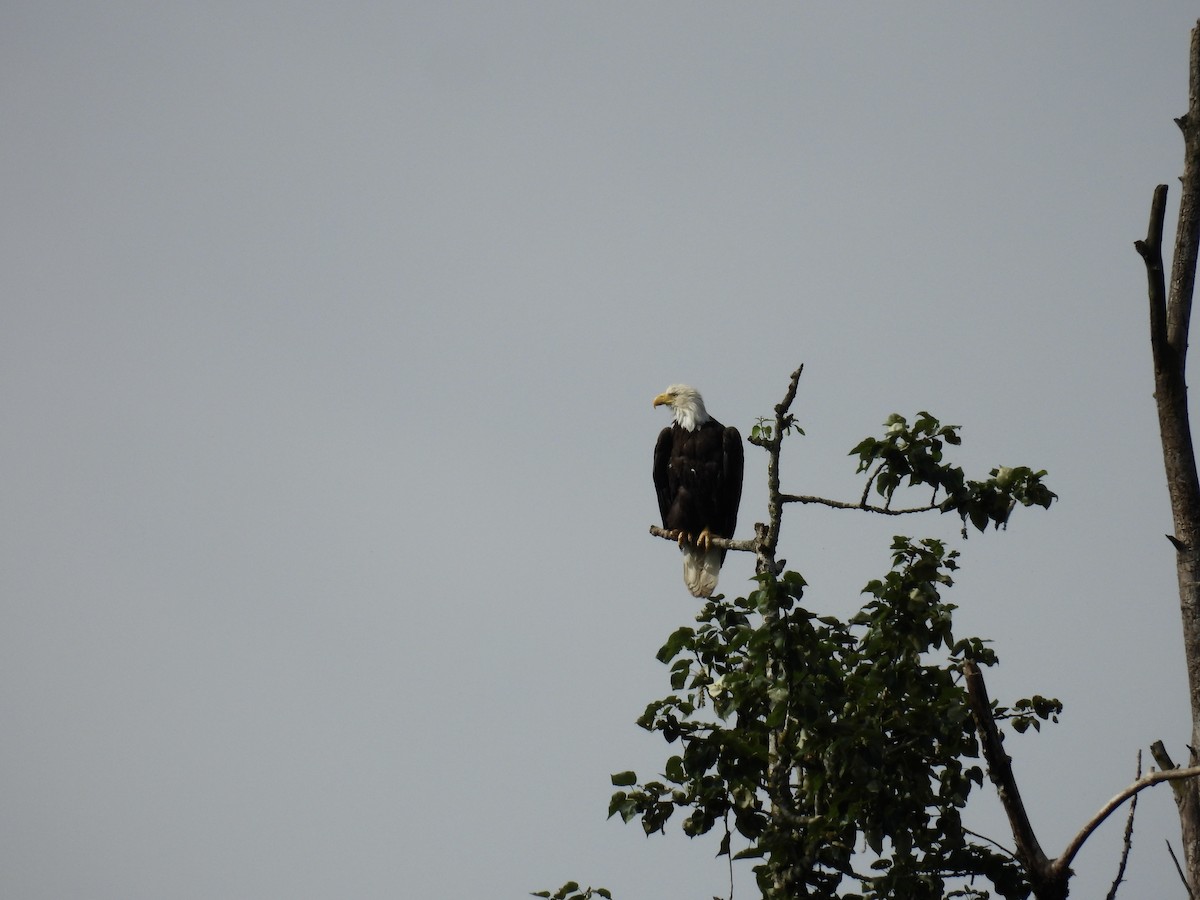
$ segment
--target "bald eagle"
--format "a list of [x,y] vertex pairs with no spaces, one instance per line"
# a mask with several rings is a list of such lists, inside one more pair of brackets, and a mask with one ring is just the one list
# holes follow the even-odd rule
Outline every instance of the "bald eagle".
[[675,532],[684,558],[684,582],[694,597],[709,597],[715,589],[726,550],[711,547],[710,536],[732,538],[735,529],[743,478],[743,449],[740,435],[736,428],[724,426],[707,414],[701,395],[689,385],[676,384],[654,398],[653,406],[668,405],[674,413],[674,423],[661,431],[654,452],[653,475],[664,529]]

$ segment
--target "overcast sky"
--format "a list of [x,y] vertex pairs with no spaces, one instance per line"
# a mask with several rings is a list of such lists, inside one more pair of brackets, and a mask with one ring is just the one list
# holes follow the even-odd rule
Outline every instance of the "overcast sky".
[[[1103,802],[1132,779],[1135,753],[1161,737],[1180,760],[1189,731],[1167,501],[1156,437],[1143,268],[1131,242],[1144,235],[1153,185],[1178,182],[1193,3],[159,3],[10,1],[0,6],[0,417],[0,589],[0,893],[17,900],[186,900],[516,897],[575,878],[610,887],[621,900],[727,894],[715,839],[643,838],[640,827],[605,820],[612,771],[656,772],[670,750],[633,721],[668,685],[654,650],[695,612],[673,547],[646,534],[656,517],[650,450],[668,415],[650,400],[673,381],[697,385],[715,417],[746,431],[781,398],[792,369],[806,364],[796,409],[809,436],[784,451],[784,490],[854,497],[850,448],[893,412],[929,411],[964,428],[960,460],[979,476],[996,464],[1045,467],[1060,505],[1017,516],[1008,532],[959,541],[954,521],[872,522],[831,510],[788,508],[781,552],[809,578],[811,607],[845,615],[886,566],[893,531],[949,537],[962,551],[959,631],[994,638],[1003,666],[988,677],[999,700],[1043,692],[1067,704],[1062,725],[1009,743],[1041,841],[1052,856]],[[1184,897],[1163,842],[1179,840],[1169,791],[1144,794],[1125,897]],[[1116,870],[1120,818],[1077,857],[1073,896],[1101,897]],[[763,454],[749,448],[740,537],[764,516]],[[1012,842],[988,788],[969,821],[1008,846]],[[721,585],[744,593],[752,562],[732,556]]]

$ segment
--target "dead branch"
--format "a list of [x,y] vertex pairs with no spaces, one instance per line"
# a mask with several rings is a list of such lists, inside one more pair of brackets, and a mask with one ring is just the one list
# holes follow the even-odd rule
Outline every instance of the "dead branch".
[[1066,897],[1066,878],[1061,879],[1061,893],[1048,890],[1055,880],[1052,864],[1041,848],[1026,811],[1011,766],[1011,761],[1005,752],[981,671],[973,660],[967,659],[962,664],[971,712],[989,773],[1010,823],[1016,847],[1015,854],[1028,874],[1035,896],[1041,900]]
[[784,399],[775,406],[775,419],[768,438],[751,436],[750,442],[765,449],[768,454],[767,472],[768,488],[768,522],[764,531],[760,536],[758,572],[778,574],[778,568],[775,559],[781,525],[783,502],[780,490],[779,459],[783,438],[790,427],[790,408],[795,399],[803,369],[802,365],[792,373]]
[[1074,836],[1061,855],[1054,859],[1048,858],[1042,850],[1023,804],[1009,758],[1005,752],[982,675],[976,663],[968,658],[962,665],[972,715],[988,770],[1009,820],[1016,846],[1015,855],[1029,878],[1034,896],[1040,900],[1064,900],[1067,894],[1071,863],[1091,834],[1119,807],[1145,789],[1160,783],[1200,777],[1200,766],[1152,772],[1142,776],[1107,802]]
[[[1155,397],[1174,531],[1169,537],[1175,549],[1178,587],[1192,714],[1192,745],[1200,744],[1200,487],[1188,411],[1186,379],[1186,356],[1200,240],[1200,23],[1191,32],[1189,63],[1189,97],[1187,113],[1175,120],[1184,137],[1184,161],[1176,237],[1169,281],[1166,277],[1161,246],[1168,188],[1160,184],[1154,192],[1146,238],[1134,244],[1146,267],[1150,317],[1150,331],[1155,387]],[[1174,792],[1181,825],[1184,866],[1187,884],[1200,885],[1200,787],[1191,780],[1180,784]],[[1198,762],[1193,752],[1191,764]]]
[[[1123,881],[1132,844],[1133,828],[1137,802],[1136,794],[1130,801],[1130,807],[1123,836],[1122,850],[1119,861],[1118,870],[1105,900],[1114,900],[1120,885]],[[1135,770],[1135,779],[1142,777],[1142,757],[1141,752],[1139,748]]]
[[1054,868],[1065,870],[1086,841],[1100,824],[1127,800],[1131,799],[1143,790],[1163,782],[1200,777],[1200,766],[1186,768],[1177,768],[1167,771],[1156,771],[1144,775],[1112,798],[1093,816],[1075,836],[1059,858],[1054,861]]
[[1194,895],[1180,865],[1177,857],[1169,840],[1165,840],[1167,849],[1176,871],[1181,881],[1190,900],[1194,900]]

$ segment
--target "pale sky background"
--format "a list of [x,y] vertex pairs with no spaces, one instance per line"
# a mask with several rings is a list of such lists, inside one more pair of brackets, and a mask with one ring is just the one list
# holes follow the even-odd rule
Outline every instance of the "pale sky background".
[[[153,3],[6,2],[0,8],[0,167],[3,525],[0,541],[0,895],[17,900],[187,900],[517,897],[578,877],[631,900],[728,894],[715,839],[653,838],[605,817],[613,771],[655,773],[670,749],[633,721],[668,685],[654,650],[695,612],[674,549],[646,534],[656,517],[650,449],[667,416],[650,399],[672,381],[696,384],[716,417],[745,431],[780,399],[793,367],[807,364],[796,409],[810,436],[785,451],[784,490],[854,497],[850,448],[892,412],[926,410],[964,427],[961,460],[980,476],[996,463],[1043,466],[1062,503],[962,544],[954,520],[876,521],[824,509],[788,509],[781,552],[809,578],[811,607],[845,615],[865,582],[886,572],[891,533],[946,536],[963,550],[958,631],[994,638],[1003,663],[988,681],[1001,700],[1044,692],[1067,704],[1062,725],[1010,743],[1039,837],[1051,855],[1133,774],[1135,752],[1161,737],[1181,760],[1189,730],[1167,505],[1153,409],[1143,270],[1131,242],[1144,235],[1153,185],[1169,181],[1174,216],[1189,32],[1200,9],[1189,3]],[[1125,899],[1184,896],[1163,841],[1179,842],[1169,790],[1143,795]],[[1102,897],[1114,874],[1123,815],[1110,822],[1077,858],[1073,897]],[[763,454],[750,447],[740,537],[763,515]],[[989,786],[969,821],[1011,846]],[[721,584],[744,593],[751,561],[732,557]],[[752,896],[746,863],[737,896]]]

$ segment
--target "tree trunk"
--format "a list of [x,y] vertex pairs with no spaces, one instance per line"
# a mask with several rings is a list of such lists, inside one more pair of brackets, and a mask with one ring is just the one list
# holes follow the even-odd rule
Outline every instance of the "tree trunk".
[[[1200,23],[1192,30],[1189,73],[1189,109],[1177,122],[1185,139],[1185,158],[1179,216],[1169,288],[1165,276],[1161,245],[1167,190],[1163,184],[1155,190],[1146,240],[1135,243],[1147,269],[1156,404],[1175,533],[1167,536],[1175,548],[1185,654],[1191,702],[1192,730],[1189,765],[1197,765],[1196,747],[1200,747],[1200,489],[1187,406],[1186,367],[1187,344],[1200,234]],[[1180,816],[1186,876],[1191,893],[1200,887],[1200,784],[1191,779],[1177,783],[1176,798]]]

